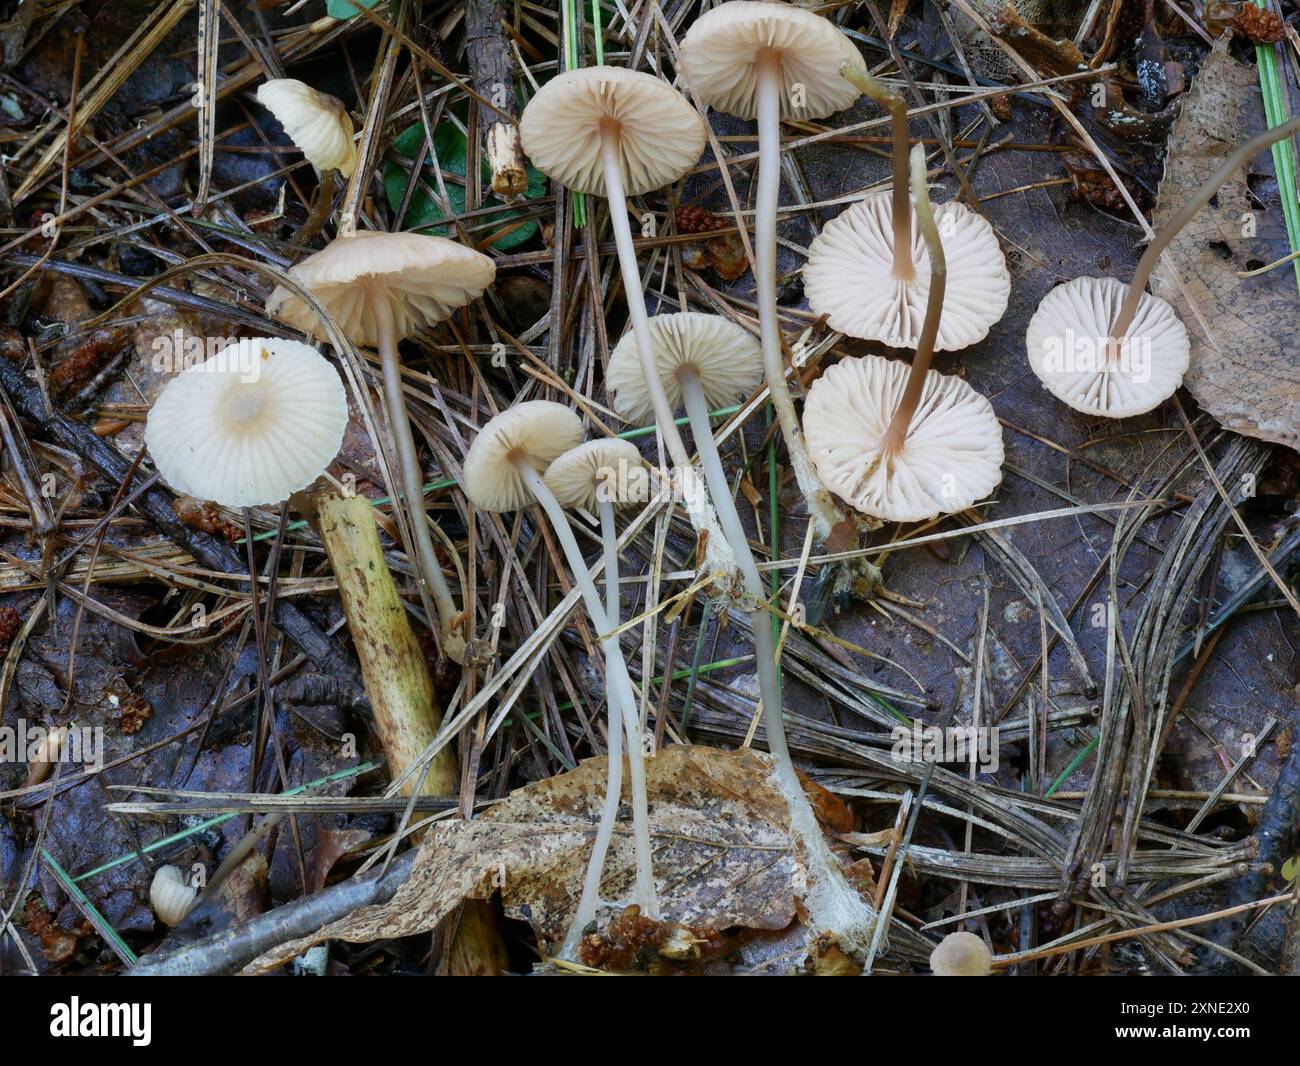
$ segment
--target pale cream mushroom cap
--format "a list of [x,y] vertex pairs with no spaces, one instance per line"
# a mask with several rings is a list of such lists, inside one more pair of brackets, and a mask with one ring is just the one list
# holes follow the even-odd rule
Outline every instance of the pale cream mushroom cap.
[[1096,416],[1120,418],[1150,411],[1177,391],[1189,366],[1190,346],[1186,329],[1172,307],[1164,299],[1145,293],[1114,361],[1108,357],[1108,334],[1130,287],[1114,279],[1081,277],[1056,287],[1045,296],[1028,325],[1026,340],[1030,366],[1045,388],[1073,409]]
[[356,166],[356,151],[353,122],[342,102],[333,96],[319,92],[298,79],[270,79],[260,85],[256,93],[258,101],[279,121],[286,133],[309,161],[320,171],[337,170],[346,177],[351,177]]
[[543,474],[554,459],[577,445],[584,435],[581,420],[573,410],[555,402],[536,400],[518,403],[499,414],[481,428],[470,447],[463,466],[466,495],[482,511],[505,512],[517,510],[534,502],[534,497],[512,462],[515,456],[522,458]]
[[928,371],[918,405],[902,447],[895,455],[886,455],[879,444],[903,395],[909,370],[906,362],[874,356],[846,359],[831,367],[810,387],[804,407],[803,426],[807,447],[823,485],[864,514],[891,521],[914,522],[962,510],[989,495],[1000,482],[1004,453],[1001,430],[989,401],[959,378]]
[[[398,339],[410,336],[419,329],[446,319],[457,309],[477,299],[495,278],[495,265],[489,257],[445,238],[406,232],[362,231],[337,238],[325,248],[301,261],[289,271],[289,277],[314,294],[353,343],[373,346],[378,340],[376,325],[367,291],[381,292],[389,301]],[[307,303],[279,285],[267,300],[266,313],[320,339],[328,337],[323,324]]]
[[293,340],[249,337],[223,349],[207,360],[180,373],[165,385],[148,414],[145,435],[146,446],[162,479],[180,493],[234,507],[275,504],[306,487],[322,474],[341,446],[348,415],[346,396],[336,369],[312,347]]
[[164,865],[156,870],[150,886],[150,903],[158,919],[170,927],[178,926],[192,909],[198,894],[197,888],[187,883],[181,870],[174,866]]
[[[756,340],[740,326],[719,316],[694,311],[653,316],[649,321],[652,350],[669,403],[674,410],[680,405],[682,393],[678,373],[685,367],[693,367],[698,374],[706,400],[711,408],[731,404],[753,392],[763,377],[761,348]],[[635,336],[629,330],[612,351],[606,381],[616,412],[635,425],[654,421],[654,410],[636,349]]]
[[630,471],[644,469],[640,452],[628,441],[616,438],[605,438],[584,442],[558,456],[546,469],[544,480],[562,507],[593,509],[598,502],[598,492],[616,508],[638,502],[629,496],[631,485],[628,476]]
[[983,939],[973,933],[961,931],[948,934],[933,951],[930,957],[930,966],[936,976],[986,976],[992,973],[992,956]]
[[781,59],[782,90],[779,96],[782,118],[821,119],[851,106],[861,93],[838,73],[843,62],[865,70],[863,58],[850,40],[829,19],[789,4],[746,0],[730,0],[696,19],[680,46],[682,66],[691,89],[711,108],[746,119],[756,118],[757,61],[761,50],[777,50]]
[[[912,217],[912,257],[916,275],[908,282],[894,276],[893,226],[890,192],[873,193],[826,224],[810,246],[808,260],[803,270],[804,288],[811,309],[837,331],[901,348],[915,348],[923,325],[930,284],[930,259],[914,213]],[[947,281],[935,351],[959,350],[981,341],[1008,309],[1010,278],[1005,259],[993,229],[983,217],[959,204],[951,202],[934,206],[934,215],[947,263]]]
[[619,144],[625,195],[634,196],[670,185],[700,160],[706,138],[704,119],[674,87],[650,74],[617,67],[593,66],[564,72],[543,85],[524,110],[518,126],[524,151],[537,168],[573,191],[605,196],[601,135],[602,122],[616,123],[619,129]]

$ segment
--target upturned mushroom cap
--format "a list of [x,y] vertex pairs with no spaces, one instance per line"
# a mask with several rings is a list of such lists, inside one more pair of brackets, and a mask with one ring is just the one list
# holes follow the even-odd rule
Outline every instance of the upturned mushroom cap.
[[991,493],[1000,482],[1004,452],[1000,427],[988,400],[959,378],[928,371],[921,396],[901,450],[889,456],[879,445],[905,389],[909,366],[901,361],[867,356],[847,359],[828,369],[810,388],[804,407],[803,428],[808,449],[822,484],[861,512],[886,520],[905,522],[920,521],[965,509]]
[[[922,328],[930,284],[930,257],[914,213],[912,219],[912,257],[916,275],[909,281],[895,277],[891,198],[888,191],[871,194],[828,223],[810,245],[808,261],[803,270],[805,292],[813,312],[826,315],[829,326],[840,332],[902,348],[915,348]],[[982,340],[1006,311],[1010,293],[1010,276],[997,237],[985,218],[951,201],[933,208],[947,264],[947,284],[935,351],[959,350]]]
[[633,443],[617,438],[607,438],[584,442],[557,457],[546,470],[544,480],[562,507],[592,509],[601,496],[616,507],[637,502],[630,490],[628,472],[643,468],[641,455]]
[[1026,340],[1030,365],[1046,389],[1074,409],[1091,415],[1120,418],[1150,411],[1177,391],[1189,364],[1190,347],[1186,329],[1171,306],[1161,298],[1143,293],[1133,322],[1112,361],[1108,349],[1109,331],[1128,292],[1128,286],[1111,278],[1079,277],[1055,288],[1043,299],[1028,326]]
[[777,52],[781,62],[782,89],[780,99],[782,118],[820,119],[851,106],[861,94],[838,73],[844,62],[865,70],[864,60],[852,43],[830,20],[792,5],[751,0],[730,0],[696,19],[680,46],[682,66],[691,87],[710,108],[746,119],[756,118],[758,56],[764,49]]
[[516,510],[533,503],[533,495],[514,466],[515,458],[523,459],[539,472],[544,472],[555,458],[578,444],[584,434],[581,420],[574,411],[557,403],[538,400],[518,403],[491,419],[477,434],[466,456],[463,468],[466,493],[478,509],[503,513]]
[[701,158],[706,136],[703,118],[678,91],[662,80],[642,72],[605,65],[570,70],[546,82],[526,107],[518,126],[524,150],[536,167],[571,190],[605,196],[601,135],[602,124],[617,125],[624,186],[627,196],[639,195],[673,183]]
[[[448,318],[455,310],[477,299],[495,278],[495,265],[489,257],[444,238],[405,232],[363,231],[337,238],[324,249],[304,259],[289,271],[290,277],[317,297],[344,333],[356,344],[373,345],[379,340],[368,293],[382,294],[389,302],[398,337],[408,337],[421,328]],[[278,285],[267,300],[266,313],[320,339],[327,337],[323,323],[305,302]]]
[[936,976],[989,976],[992,969],[992,956],[984,941],[973,933],[962,931],[948,934],[930,955],[930,966]]
[[239,341],[173,378],[163,389],[148,414],[145,435],[146,446],[162,479],[178,492],[233,508],[279,503],[319,478],[339,450],[349,414],[342,382],[333,366],[309,345],[286,339],[252,338]]
[[[678,408],[682,393],[679,372],[688,367],[697,371],[709,407],[728,405],[751,393],[763,378],[761,347],[745,329],[720,316],[694,312],[658,315],[649,319],[652,351],[671,407]],[[607,373],[607,389],[612,393],[615,410],[627,420],[639,424],[654,421],[654,409],[638,357],[634,335],[629,331],[613,349]]]
[[286,133],[312,164],[320,171],[337,170],[346,177],[351,177],[356,165],[356,152],[353,122],[342,102],[333,96],[319,92],[299,80],[285,78],[267,80],[257,90],[257,99],[280,122]]

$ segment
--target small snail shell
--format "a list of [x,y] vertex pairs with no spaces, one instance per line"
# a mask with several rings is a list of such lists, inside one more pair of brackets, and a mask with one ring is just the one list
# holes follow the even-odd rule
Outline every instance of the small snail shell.
[[160,920],[170,927],[178,925],[185,917],[194,904],[197,896],[197,889],[187,884],[182,873],[178,868],[169,865],[160,867],[155,873],[150,889],[150,900],[155,913]]
[[969,932],[955,932],[945,937],[930,955],[930,964],[935,976],[990,976],[992,958],[989,949],[981,938]]
[[54,764],[59,758],[69,732],[68,726],[62,726],[48,731],[38,746],[29,764],[29,771],[22,787],[28,787],[42,783],[49,775]]

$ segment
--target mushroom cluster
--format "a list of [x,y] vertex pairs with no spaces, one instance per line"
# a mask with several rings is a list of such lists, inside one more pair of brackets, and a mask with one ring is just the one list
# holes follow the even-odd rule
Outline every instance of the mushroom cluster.
[[[644,761],[637,699],[619,643],[617,553],[613,514],[628,465],[640,465],[639,451],[624,442],[597,441],[582,445],[583,423],[571,409],[553,402],[541,400],[520,402],[493,418],[478,432],[465,458],[464,473],[467,494],[479,509],[498,512],[517,511],[535,502],[541,506],[560,544],[591,621],[598,633],[605,659],[609,746],[606,795],[580,902],[561,951],[572,958],[584,929],[595,917],[602,870],[619,803],[621,776],[620,731],[626,735],[630,768],[636,871],[633,901],[647,917],[658,917],[659,910],[653,872]],[[603,604],[564,509],[594,504],[601,506],[606,599]]]

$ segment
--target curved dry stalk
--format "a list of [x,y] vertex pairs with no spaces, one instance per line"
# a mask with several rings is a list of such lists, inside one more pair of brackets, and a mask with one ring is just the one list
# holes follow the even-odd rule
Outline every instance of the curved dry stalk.
[[1228,178],[1262,149],[1300,132],[1300,116],[1288,122],[1261,133],[1238,146],[1208,180],[1180,206],[1178,210],[1153,238],[1136,267],[1124,301],[1111,327],[1108,342],[1109,350],[1115,351],[1131,326],[1151,275],[1161,255],[1181,231],[1209,202]]
[[924,151],[921,145],[916,145],[911,154],[911,185],[918,223],[927,245],[931,270],[926,312],[916,351],[902,397],[881,442],[886,451],[895,452],[902,447],[920,398],[932,358],[942,312],[946,285],[946,260],[928,196],[926,181],[927,176]]
[[915,266],[911,253],[911,208],[909,200],[909,138],[906,103],[901,96],[870,74],[845,63],[840,66],[840,75],[890,112],[892,141],[892,207],[894,262],[894,275],[902,280],[910,280],[915,277]]

